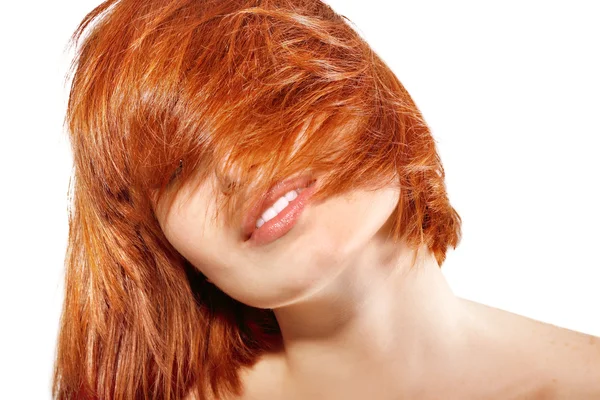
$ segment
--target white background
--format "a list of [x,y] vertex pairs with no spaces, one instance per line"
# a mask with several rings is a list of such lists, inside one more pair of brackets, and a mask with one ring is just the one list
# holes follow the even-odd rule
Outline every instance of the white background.
[[[595,1],[418,2],[329,0],[334,9],[350,19],[408,89],[430,125],[444,164],[450,200],[463,219],[463,239],[457,249],[449,252],[443,270],[457,295],[567,328],[600,336],[600,198],[599,194],[600,26]],[[67,191],[72,162],[67,137],[62,125],[69,87],[63,84],[71,54],[65,51],[69,36],[86,13],[99,4],[99,0],[11,2],[4,6],[0,35],[2,58],[0,65],[0,139],[2,235],[0,293],[0,399],[49,399],[50,380],[62,295],[63,261],[67,237]]]

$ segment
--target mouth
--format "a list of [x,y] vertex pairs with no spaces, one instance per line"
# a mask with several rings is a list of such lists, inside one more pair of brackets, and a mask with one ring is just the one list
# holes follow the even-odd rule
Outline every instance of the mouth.
[[295,224],[314,189],[316,180],[308,175],[283,181],[273,186],[251,210],[244,218],[243,229],[244,241],[253,246],[267,244],[286,234]]

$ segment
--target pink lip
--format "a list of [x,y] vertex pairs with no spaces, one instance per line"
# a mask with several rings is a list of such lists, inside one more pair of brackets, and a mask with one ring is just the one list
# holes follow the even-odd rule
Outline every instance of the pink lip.
[[[245,241],[252,245],[263,245],[271,242],[286,234],[295,224],[310,196],[314,191],[315,185],[308,186],[315,179],[309,176],[303,176],[286,180],[276,185],[259,201],[254,206],[244,220],[243,229]],[[266,208],[288,192],[298,188],[305,188],[287,207],[274,218],[266,222],[259,228],[255,227],[256,221],[262,214]]]

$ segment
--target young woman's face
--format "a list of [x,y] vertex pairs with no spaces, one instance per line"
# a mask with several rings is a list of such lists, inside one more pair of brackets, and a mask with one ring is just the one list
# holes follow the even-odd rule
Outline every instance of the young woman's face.
[[[172,206],[168,212],[162,210],[159,203],[157,217],[167,239],[181,254],[219,288],[230,296],[248,305],[261,308],[274,308],[293,303],[323,287],[346,266],[356,259],[356,255],[381,228],[390,226],[392,213],[398,202],[399,188],[389,188],[372,191],[358,190],[319,202],[308,201],[290,230],[273,240],[258,244],[245,240],[242,226],[226,227],[223,221],[215,219],[217,181],[216,177],[206,181],[191,194],[188,187],[183,187],[177,194]],[[314,185],[320,185],[317,175]],[[218,217],[226,217],[223,211]]]

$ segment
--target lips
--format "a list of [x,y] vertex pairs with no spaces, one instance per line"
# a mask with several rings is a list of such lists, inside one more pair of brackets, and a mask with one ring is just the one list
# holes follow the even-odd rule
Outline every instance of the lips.
[[244,240],[248,240],[252,235],[256,228],[256,222],[263,212],[279,198],[283,196],[288,192],[300,188],[304,188],[310,185],[315,179],[311,176],[306,175],[300,177],[288,179],[278,183],[274,186],[258,201],[255,204],[244,218],[243,227]]

